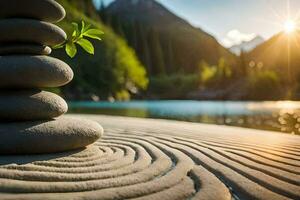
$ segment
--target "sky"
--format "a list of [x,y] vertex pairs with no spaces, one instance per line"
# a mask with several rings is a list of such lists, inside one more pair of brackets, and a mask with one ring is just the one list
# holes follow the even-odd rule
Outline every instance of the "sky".
[[[156,0],[165,5],[170,10],[179,16],[185,19],[193,25],[200,28],[214,36],[220,43],[226,47],[241,43],[243,41],[251,40],[257,35],[261,36],[265,39],[267,39],[279,32],[283,30],[285,21],[289,18],[297,21],[300,16],[300,0]],[[102,0],[107,4],[111,3],[114,0]]]

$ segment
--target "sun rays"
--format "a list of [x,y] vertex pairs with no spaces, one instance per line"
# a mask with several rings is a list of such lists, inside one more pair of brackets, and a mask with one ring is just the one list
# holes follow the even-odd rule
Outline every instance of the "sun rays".
[[288,34],[291,34],[295,32],[297,28],[297,25],[295,21],[290,19],[286,20],[283,26],[284,26],[284,32]]
[[[268,7],[268,12],[271,13],[272,19],[268,18],[260,19],[260,21],[263,21],[267,24],[272,25],[278,29],[279,33],[272,38],[272,42],[258,55],[259,60],[264,61],[266,66],[271,66],[275,63],[281,63],[282,66],[286,66],[286,75],[284,78],[288,80],[292,86],[293,78],[293,74],[298,72],[294,71],[298,69],[295,68],[296,63],[293,63],[296,57],[300,51],[300,9],[296,13],[292,4],[291,3],[290,0],[286,0],[284,4],[285,6],[275,9],[272,4],[272,0],[266,0]],[[279,68],[281,66],[273,66]]]
[[281,9],[277,8],[274,8],[272,4],[272,0],[265,0],[266,5],[268,5],[266,13],[267,12],[271,13],[271,18],[267,18],[261,19],[255,18],[257,21],[264,22],[269,25],[272,25],[283,32],[289,35],[298,31],[300,31],[300,8],[296,13],[294,9],[291,5],[290,0],[285,0],[285,6],[286,8],[281,7]]

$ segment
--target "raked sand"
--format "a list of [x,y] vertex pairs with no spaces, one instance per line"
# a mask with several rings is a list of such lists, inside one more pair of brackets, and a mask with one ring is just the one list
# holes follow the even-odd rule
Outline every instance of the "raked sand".
[[81,200],[97,199],[102,200],[127,199],[172,200],[193,199],[197,200],[264,199],[300,199],[300,136],[296,136],[256,130],[173,121],[89,115],[69,115],[69,117],[80,117],[97,121],[105,128],[105,136],[95,144],[85,149],[66,153],[29,156],[0,156],[0,199],[26,199],[31,200],[38,199]]

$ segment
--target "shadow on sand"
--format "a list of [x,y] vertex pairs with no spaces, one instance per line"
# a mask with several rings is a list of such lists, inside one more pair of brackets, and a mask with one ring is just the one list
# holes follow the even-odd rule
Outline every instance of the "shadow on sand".
[[49,154],[42,154],[24,155],[0,155],[0,167],[6,165],[13,165],[11,164],[23,165],[28,164],[39,161],[46,161],[53,160],[61,158],[70,156],[76,154],[77,154],[87,149],[88,148],[82,148],[76,150],[65,152]]

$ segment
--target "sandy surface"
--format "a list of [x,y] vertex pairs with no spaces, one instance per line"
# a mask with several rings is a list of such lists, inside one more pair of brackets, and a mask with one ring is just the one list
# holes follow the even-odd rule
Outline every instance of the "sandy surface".
[[173,121],[129,118],[88,115],[70,115],[68,116],[96,120],[105,128],[105,136],[95,144],[85,149],[76,151],[58,154],[27,156],[0,156],[0,199],[103,199],[144,199],[155,200],[210,199],[214,200],[231,199],[300,199],[300,137],[296,136],[256,130]]

